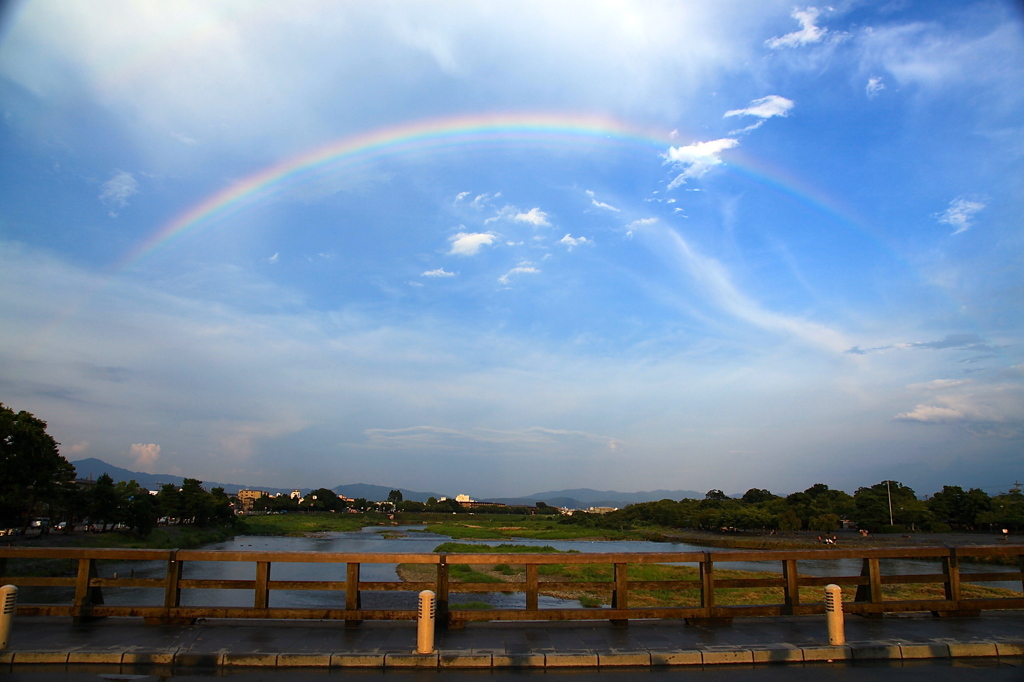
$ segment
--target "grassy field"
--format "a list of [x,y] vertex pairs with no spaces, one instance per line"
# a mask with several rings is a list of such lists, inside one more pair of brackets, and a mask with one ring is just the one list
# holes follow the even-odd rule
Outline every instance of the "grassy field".
[[357,531],[364,527],[389,524],[388,516],[381,514],[316,513],[310,514],[281,514],[259,515],[240,517],[236,535],[247,535],[302,536],[312,533],[331,532],[348,532]]
[[[538,566],[541,594],[559,598],[579,600],[584,607],[599,607],[611,604],[613,568],[610,564],[553,564]],[[449,575],[452,582],[507,583],[525,583],[525,565],[493,564],[452,565]],[[693,589],[631,590],[629,594],[630,606],[636,608],[699,607],[700,592],[695,586]],[[732,588],[716,589],[716,603],[723,606],[742,605],[777,604],[784,600],[782,587]],[[628,575],[630,581],[700,581],[697,567],[647,564],[629,566]],[[434,549],[438,552],[457,553],[500,553],[505,554],[559,552],[551,547],[540,548],[521,545],[506,545],[490,547],[473,544],[445,543]],[[883,590],[884,599],[889,601],[935,599],[943,597],[943,585],[906,585],[884,585]],[[433,581],[436,570],[434,566],[402,564],[397,571],[404,582]],[[964,583],[962,589],[964,598],[975,598],[1020,596],[1019,592]],[[778,573],[715,569],[716,580],[761,578],[779,579]],[[803,587],[800,596],[803,603],[823,602],[823,589],[818,587]],[[569,589],[560,585],[575,582],[608,582],[608,589],[590,590]],[[843,590],[843,601],[853,601],[857,589],[850,587]],[[472,608],[481,608],[479,598]],[[458,604],[452,604],[454,609],[464,608]]]

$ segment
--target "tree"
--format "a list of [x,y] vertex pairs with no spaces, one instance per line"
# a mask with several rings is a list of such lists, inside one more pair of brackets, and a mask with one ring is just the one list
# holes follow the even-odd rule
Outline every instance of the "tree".
[[749,504],[756,504],[772,500],[778,498],[768,490],[764,489],[751,488],[742,497],[742,502]]
[[391,490],[388,497],[388,501],[392,503],[397,505],[403,501],[403,495],[401,491],[397,489]]
[[921,525],[930,520],[931,515],[925,502],[917,499],[914,490],[896,481],[883,481],[873,486],[859,488],[854,495],[856,510],[856,519],[860,527],[874,530],[893,525],[913,528]]
[[118,493],[118,489],[110,475],[104,472],[96,481],[92,488],[87,493],[87,505],[90,523],[99,523],[100,532],[106,532],[108,523],[112,526],[117,523],[122,504],[122,499]]
[[62,491],[74,482],[75,468],[59,454],[58,443],[46,431],[47,423],[24,411],[17,413],[0,403],[0,518],[5,526],[20,525],[26,530],[38,508],[49,499],[60,496]]
[[119,482],[117,486],[118,496],[121,501],[121,506],[116,519],[124,524],[138,536],[144,538],[148,536],[156,527],[160,512],[160,506],[155,496],[151,495],[148,490],[139,485],[134,479],[127,482]]
[[991,510],[992,506],[992,500],[985,492],[979,489],[972,489],[966,493],[960,486],[943,486],[942,491],[934,494],[927,502],[928,509],[932,512],[936,520],[947,524],[951,526],[973,530],[977,525],[978,515]]

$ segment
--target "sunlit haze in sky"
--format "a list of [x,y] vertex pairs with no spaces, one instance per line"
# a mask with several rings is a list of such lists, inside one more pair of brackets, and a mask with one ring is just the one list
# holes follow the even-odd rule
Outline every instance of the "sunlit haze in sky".
[[783,495],[819,482],[848,491],[891,478],[929,495],[947,484],[1003,492],[1024,475],[1024,230],[1024,36],[1020,3],[964,0],[843,1],[807,7],[788,0],[413,2],[39,0],[6,6],[0,35],[0,402],[44,419],[69,460],[95,457],[128,469],[274,487],[318,487],[360,482],[484,498],[579,487],[626,491],[766,488]]

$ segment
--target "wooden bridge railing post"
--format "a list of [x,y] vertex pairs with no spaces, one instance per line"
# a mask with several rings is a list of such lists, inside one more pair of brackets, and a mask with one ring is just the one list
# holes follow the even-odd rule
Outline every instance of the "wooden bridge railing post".
[[539,610],[539,565],[530,563],[526,567],[526,610],[531,611]]
[[785,581],[784,590],[784,597],[785,611],[787,615],[794,615],[796,609],[800,604],[800,597],[797,565],[797,561],[792,559],[787,559],[782,562],[783,576]]
[[[868,577],[868,584],[859,584],[854,602],[866,602],[872,604],[881,604],[883,601],[880,566],[880,560],[875,557],[868,557],[863,559],[861,573],[861,577]],[[861,615],[871,618],[882,618],[882,612],[872,612]]]
[[943,571],[945,578],[944,588],[946,599],[956,603],[956,608],[959,608],[959,603],[961,599],[961,585],[959,563],[959,558],[955,547],[949,547],[949,555],[942,559]]
[[[613,571],[614,586],[613,590],[611,608],[616,609],[629,609],[628,586],[628,563],[616,563],[613,565],[614,573]],[[624,626],[628,625],[628,619],[614,619],[610,622],[617,626]]]
[[271,563],[266,561],[257,561],[256,567],[254,603],[254,608],[263,610],[269,608],[269,587],[271,568]]
[[446,562],[446,557],[442,554],[437,565],[435,612],[435,628],[447,629],[451,624],[449,604],[449,568]]
[[700,607],[703,612],[701,616],[686,618],[687,625],[711,625],[731,622],[731,618],[716,619],[713,614],[715,603],[715,588],[713,571],[714,566],[711,552],[703,552],[703,559],[699,563],[699,573],[701,582],[700,593]]
[[[347,564],[346,580],[346,611],[359,611],[361,608],[361,597],[359,589],[360,575],[360,564],[355,562],[351,562]],[[357,627],[362,623],[362,619],[346,619],[345,624],[346,628],[353,628]]]
[[90,586],[91,579],[98,577],[95,560],[91,558],[79,558],[73,606],[73,620],[76,625],[96,619],[91,615],[92,605],[103,604],[103,596],[101,588]]

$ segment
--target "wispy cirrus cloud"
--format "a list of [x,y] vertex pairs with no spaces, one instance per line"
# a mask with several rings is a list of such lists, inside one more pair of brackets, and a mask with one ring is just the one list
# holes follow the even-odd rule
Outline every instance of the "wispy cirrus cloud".
[[770,95],[751,102],[746,108],[727,111],[723,117],[753,116],[760,119],[754,124],[735,131],[730,131],[729,135],[745,133],[757,129],[767,120],[774,117],[785,117],[794,105],[793,101],[777,95]]
[[804,9],[795,9],[790,16],[800,23],[800,29],[782,36],[769,39],[765,44],[771,49],[793,48],[822,41],[828,33],[827,29],[817,26],[816,23],[820,15],[820,10],[813,7],[808,7]]
[[866,94],[869,99],[872,99],[878,95],[881,91],[887,89],[883,81],[882,77],[876,76],[869,77],[869,79],[865,89]]
[[456,273],[447,271],[443,267],[432,270],[426,271],[420,274],[422,277],[443,278],[454,277]]
[[986,208],[987,204],[982,201],[960,196],[951,201],[948,208],[936,216],[940,223],[952,226],[955,230],[950,234],[955,235],[965,232],[972,227],[975,215]]
[[105,204],[112,207],[109,213],[110,217],[117,217],[118,211],[128,206],[128,199],[139,192],[139,184],[132,174],[124,171],[119,171],[101,186],[100,200]]
[[534,267],[531,263],[524,261],[517,266],[511,269],[499,278],[498,281],[507,286],[513,276],[525,274],[537,274],[541,272],[538,268]]
[[438,449],[489,446],[515,447],[527,449],[560,444],[584,444],[599,445],[614,452],[623,442],[613,437],[579,431],[553,429],[535,426],[516,430],[506,430],[479,428],[459,429],[424,425],[396,429],[367,429],[363,433],[371,443],[393,447],[417,449],[427,447]]
[[598,200],[595,194],[592,190],[586,190],[586,194],[591,200],[591,204],[596,207],[615,212],[620,212],[620,209],[612,205]]

